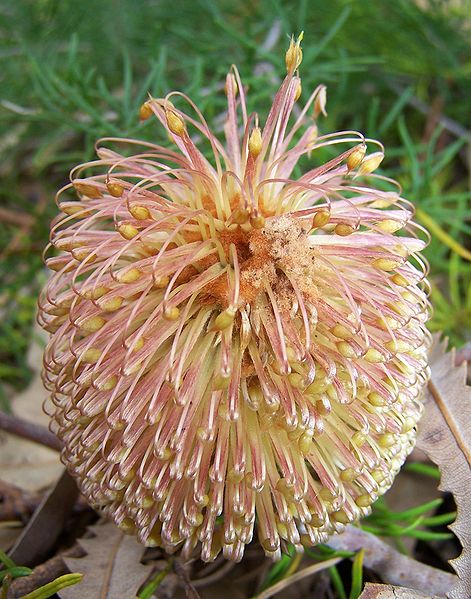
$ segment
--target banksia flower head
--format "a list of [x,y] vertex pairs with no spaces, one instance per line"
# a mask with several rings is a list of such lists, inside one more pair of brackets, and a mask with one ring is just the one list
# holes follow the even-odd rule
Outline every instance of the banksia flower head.
[[[314,545],[367,513],[375,499],[387,490],[414,443],[416,424],[421,411],[421,393],[428,374],[426,352],[428,346],[425,265],[418,252],[424,247],[409,203],[401,198],[394,182],[372,173],[384,157],[381,145],[352,131],[319,136],[315,119],[325,111],[325,87],[317,87],[303,107],[296,107],[302,90],[298,71],[302,58],[300,39],[291,41],[286,57],[287,72],[264,124],[256,114],[248,114],[244,87],[235,68],[226,76],[227,114],[224,145],[211,131],[199,110],[184,94],[174,92],[162,99],[150,98],[140,110],[141,119],[157,118],[174,144],[172,148],[128,139],[105,139],[97,145],[98,160],[77,167],[57,197],[61,214],[52,225],[51,245],[60,251],[46,261],[54,272],[40,300],[40,322],[52,335],[44,357],[44,380],[51,393],[52,428],[63,442],[63,460],[90,502],[145,544],[190,552],[198,545],[203,560],[212,560],[221,550],[228,559],[240,560],[255,531],[267,555],[278,558],[285,544]],[[327,163],[318,163],[319,149],[345,147]],[[298,178],[291,178],[301,157],[312,165]]]

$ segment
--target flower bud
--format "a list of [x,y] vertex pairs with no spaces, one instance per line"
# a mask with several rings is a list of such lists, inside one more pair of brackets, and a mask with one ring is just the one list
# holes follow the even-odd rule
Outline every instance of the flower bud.
[[364,158],[358,170],[358,175],[366,175],[371,173],[376,170],[381,163],[384,157],[383,152],[376,152]]
[[147,120],[148,119],[154,114],[151,106],[150,102],[146,102],[141,105],[141,106],[139,110],[139,117],[141,121]]
[[362,143],[355,147],[349,155],[347,159],[347,167],[349,171],[354,169],[358,167],[364,159],[366,152],[366,144]]
[[304,35],[302,31],[295,43],[294,36],[291,37],[290,44],[285,56],[285,60],[287,72],[291,74],[297,69],[298,69],[302,61],[303,54],[300,45]]
[[250,155],[255,159],[261,153],[262,147],[262,140],[261,131],[259,127],[255,127],[252,131],[249,138],[248,143],[248,147]]
[[327,96],[326,87],[321,85],[319,92],[314,101],[313,118],[316,120],[321,113],[325,116],[327,116],[326,108]]
[[106,184],[107,189],[110,194],[114,197],[120,197],[123,195],[124,189],[123,185],[118,181],[115,179],[110,179]]
[[172,110],[166,110],[165,114],[168,128],[173,134],[179,137],[183,136],[186,130],[185,124],[181,117],[177,113]]

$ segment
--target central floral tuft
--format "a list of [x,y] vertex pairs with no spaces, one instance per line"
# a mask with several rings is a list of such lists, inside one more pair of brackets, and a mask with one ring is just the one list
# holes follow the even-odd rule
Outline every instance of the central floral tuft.
[[[401,198],[394,182],[373,173],[384,157],[381,145],[352,131],[319,136],[315,119],[325,111],[325,87],[319,86],[300,109],[301,83],[297,72],[302,56],[299,40],[292,40],[286,55],[287,72],[262,129],[256,114],[248,114],[244,88],[235,67],[227,77],[226,145],[221,144],[191,100],[177,91],[162,99],[150,98],[139,111],[142,120],[155,116],[169,133],[173,148],[124,138],[102,140],[97,147],[98,160],[77,167],[57,197],[61,215],[52,224],[51,245],[58,250],[46,263],[54,271],[40,299],[40,322],[52,335],[44,357],[44,381],[51,393],[52,428],[63,442],[62,458],[90,502],[147,545],[190,553],[200,543],[202,559],[213,560],[221,550],[228,559],[240,560],[255,531],[266,553],[277,558],[287,543],[301,547],[316,544],[369,512],[371,503],[389,487],[414,443],[423,387],[427,379],[428,313],[426,267],[418,252],[426,245],[409,203]],[[340,143],[348,148],[325,163],[315,164],[319,151],[330,152]],[[301,158],[314,164],[297,178],[291,178]],[[177,101],[189,103],[189,114],[176,107]]]

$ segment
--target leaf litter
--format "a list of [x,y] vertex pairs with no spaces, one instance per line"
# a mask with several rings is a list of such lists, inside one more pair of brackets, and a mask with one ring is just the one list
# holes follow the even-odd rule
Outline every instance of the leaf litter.
[[452,493],[457,507],[457,514],[455,522],[449,526],[459,539],[463,549],[461,554],[450,562],[460,578],[448,595],[450,599],[469,599],[471,595],[471,415],[471,388],[466,383],[466,363],[455,367],[455,351],[446,352],[447,342],[436,340],[431,352],[430,359],[432,375],[426,392],[424,413],[419,425],[418,447],[439,467],[441,474],[440,490]]
[[89,531],[94,535],[88,538],[83,538],[77,541],[87,554],[80,558],[65,557],[64,561],[71,572],[79,572],[83,574],[83,580],[79,585],[68,587],[59,593],[61,599],[114,599],[118,597],[128,598],[135,597],[138,590],[150,575],[153,568],[151,564],[145,565],[141,563],[145,549],[134,537],[126,535],[111,522],[106,522],[90,527]]

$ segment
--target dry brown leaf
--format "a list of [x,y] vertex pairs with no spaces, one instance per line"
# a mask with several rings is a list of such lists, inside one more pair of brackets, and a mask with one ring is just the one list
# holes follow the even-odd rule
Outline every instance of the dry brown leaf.
[[84,575],[82,582],[76,585],[64,589],[58,594],[63,599],[110,599],[123,598],[130,599],[137,596],[137,591],[149,575],[152,569],[152,565],[142,565],[140,561],[145,549],[134,537],[126,535],[113,524],[108,522],[88,528],[95,536],[91,538],[84,538],[77,541],[88,555],[81,558],[64,558],[65,563],[71,572],[78,572]]
[[68,517],[77,499],[79,492],[74,480],[64,468],[62,475],[51,490],[45,495],[9,553],[9,557],[15,562],[24,566],[32,567],[44,561],[53,548],[63,530]]
[[365,587],[359,599],[433,599],[433,596],[415,590],[397,586],[388,585],[373,583],[366,583]]
[[429,566],[402,554],[376,536],[353,525],[347,525],[344,532],[339,535],[335,535],[329,539],[329,546],[337,550],[357,551],[362,548],[365,550],[364,557],[364,565],[381,576],[382,580],[393,585],[405,585],[412,588],[419,589],[430,594],[443,595],[450,590],[457,578],[454,574]]
[[447,341],[441,342],[437,339],[430,355],[431,377],[426,393],[424,413],[419,423],[418,445],[439,468],[441,473],[440,489],[453,494],[457,508],[457,516],[455,521],[450,527],[459,539],[463,548],[461,555],[450,562],[458,574],[459,580],[448,594],[449,599],[469,599],[471,595],[471,387],[466,385],[466,363],[456,368],[454,350],[446,353]]
[[[0,470],[2,480],[31,492],[35,492],[43,489],[54,483],[60,476],[63,469],[58,452],[10,434],[2,433],[0,437]],[[40,376],[42,360],[43,346],[37,341],[33,341],[30,347],[28,355],[28,363],[35,372],[34,377],[30,385],[26,390],[12,398],[12,410],[14,414],[37,424],[42,424],[47,427],[49,423],[49,417],[42,411],[42,402],[48,397]],[[37,328],[33,333],[45,340],[44,332]]]

